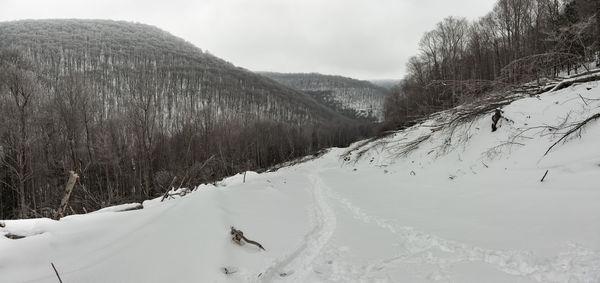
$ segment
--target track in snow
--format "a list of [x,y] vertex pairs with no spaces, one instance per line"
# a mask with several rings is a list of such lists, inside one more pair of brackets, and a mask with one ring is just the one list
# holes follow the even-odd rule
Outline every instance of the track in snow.
[[336,223],[336,216],[326,199],[326,192],[327,188],[315,172],[310,172],[314,177],[311,186],[306,189],[312,195],[314,201],[311,210],[314,227],[305,237],[303,243],[292,253],[276,261],[259,277],[258,282],[269,282],[282,280],[286,282],[305,282],[306,277],[313,271],[313,262],[320,254],[335,231]]
[[491,265],[496,269],[509,275],[520,276],[539,282],[600,282],[600,254],[573,244],[569,245],[568,251],[549,259],[537,258],[529,251],[495,250],[470,246],[466,244],[444,239],[437,236],[418,231],[413,228],[394,224],[394,221],[371,215],[336,192],[330,192],[330,197],[338,202],[356,219],[368,224],[373,224],[395,235],[402,244],[403,250],[396,256],[382,259],[362,268],[363,270],[377,272],[402,264],[424,264],[436,266],[438,270],[429,279],[436,281],[446,281],[452,273],[448,268],[459,263],[470,262],[478,262]]
[[[322,178],[327,169],[322,167],[321,170],[308,170],[307,174],[311,179],[311,184],[305,189],[312,195],[313,203],[310,210],[313,222],[313,229],[306,234],[301,244],[292,252],[272,263],[261,276],[248,281],[264,282],[397,282],[391,275],[396,271],[409,269],[413,266],[424,267],[428,274],[415,274],[426,281],[449,282],[455,281],[456,267],[462,264],[478,264],[487,266],[512,278],[522,278],[528,282],[600,282],[600,254],[573,244],[568,247],[567,251],[550,258],[541,258],[528,251],[518,250],[496,250],[478,247],[450,240],[409,227],[395,220],[377,216],[375,211],[367,211],[343,196],[332,187],[328,186]],[[344,248],[353,249],[357,247],[340,247],[331,237],[340,232],[341,228],[352,231],[356,227],[339,227],[336,214],[354,219],[376,229],[380,233],[395,240],[389,243],[393,256],[385,255],[363,264],[351,263],[344,252]],[[369,245],[369,241],[365,241],[364,245]]]

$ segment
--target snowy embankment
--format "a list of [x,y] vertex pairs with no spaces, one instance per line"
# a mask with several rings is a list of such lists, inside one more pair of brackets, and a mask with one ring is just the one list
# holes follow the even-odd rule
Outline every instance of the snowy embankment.
[[[244,184],[242,174],[227,179],[217,186],[207,185],[184,197],[163,202],[159,199],[145,202],[142,210],[114,212],[131,205],[86,215],[70,216],[57,221],[42,219],[7,221],[0,232],[28,236],[17,240],[0,237],[0,282],[58,282],[50,263],[55,264],[64,282],[460,282],[600,282],[600,120],[592,121],[543,156],[547,149],[578,122],[600,112],[600,82],[588,82],[557,91],[518,100],[504,107],[499,129],[492,133],[490,128],[492,112],[453,128],[438,128],[440,121],[431,120],[355,150],[333,149],[319,158],[265,174],[248,174]],[[232,242],[229,230],[232,225],[244,231],[245,236],[262,244],[266,252],[248,244],[239,246]],[[405,151],[409,145],[415,145],[412,151]],[[224,274],[223,267],[235,273]]]

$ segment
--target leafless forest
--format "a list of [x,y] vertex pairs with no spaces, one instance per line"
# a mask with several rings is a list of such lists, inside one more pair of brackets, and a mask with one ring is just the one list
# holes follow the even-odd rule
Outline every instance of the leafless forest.
[[90,20],[39,20],[0,23],[0,182],[0,218],[52,216],[58,208],[70,170],[75,171],[79,176],[65,214],[80,213],[117,203],[150,198],[161,194],[170,187],[191,186],[214,181],[245,170],[263,170],[272,165],[316,152],[325,147],[345,145],[372,132],[372,128],[347,118],[321,105],[306,95],[278,84],[271,80],[234,66],[182,40],[151,26],[121,22]]

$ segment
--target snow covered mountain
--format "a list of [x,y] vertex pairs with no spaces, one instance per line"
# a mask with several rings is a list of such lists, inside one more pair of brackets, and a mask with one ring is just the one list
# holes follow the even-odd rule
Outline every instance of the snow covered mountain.
[[[357,143],[346,149],[332,149],[320,156],[308,157],[297,164],[262,174],[240,174],[215,185],[201,185],[193,192],[177,199],[145,201],[143,210],[114,212],[129,206],[113,208],[86,215],[69,216],[57,221],[42,219],[6,221],[0,233],[28,236],[17,240],[0,237],[0,281],[5,282],[58,282],[51,263],[55,265],[64,282],[589,282],[600,282],[600,131],[600,119],[593,119],[600,111],[600,82],[592,81],[533,97],[517,96],[515,101],[505,106],[497,132],[490,131],[492,111],[466,118],[462,107],[436,115],[426,121],[378,140]],[[249,244],[239,246],[231,240],[230,226],[243,230],[245,236],[262,244],[266,251]],[[570,130],[576,130],[563,141],[555,143]],[[462,122],[453,124],[457,116]],[[576,128],[589,118],[586,125]]]
[[271,81],[210,54],[186,41],[156,27],[144,24],[109,20],[52,19],[48,20],[26,20],[0,23],[0,48],[14,48],[24,52],[25,56],[35,62],[36,70],[50,82],[49,88],[56,88],[56,82],[62,77],[70,75],[81,75],[88,79],[86,87],[103,98],[102,104],[122,108],[139,81],[151,80],[159,85],[161,99],[169,123],[174,123],[187,113],[201,111],[208,106],[217,109],[222,119],[232,119],[227,116],[244,115],[246,120],[256,118],[279,121],[287,121],[326,120],[339,118],[336,114],[302,93]]
[[324,75],[316,73],[282,73],[262,72],[261,75],[268,77],[284,85],[308,94],[316,100],[338,112],[343,114],[350,118],[377,121],[383,121],[383,104],[388,90],[368,82],[340,76]]
[[369,81],[375,85],[382,87],[389,90],[396,86],[400,84],[401,80],[395,79],[378,79],[374,80],[371,80]]

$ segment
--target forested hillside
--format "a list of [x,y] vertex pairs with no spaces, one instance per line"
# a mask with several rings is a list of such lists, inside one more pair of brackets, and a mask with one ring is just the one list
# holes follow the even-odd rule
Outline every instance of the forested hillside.
[[350,118],[362,120],[375,121],[381,121],[383,117],[383,103],[387,94],[387,90],[381,87],[375,85],[367,81],[363,81],[340,76],[323,75],[316,73],[283,73],[263,72],[261,74],[274,80],[282,84],[301,91],[309,95],[319,102]]
[[372,82],[373,84],[384,88],[390,90],[394,87],[397,86],[400,82],[400,80],[398,79],[379,79],[375,80],[370,80],[371,84]]
[[308,96],[217,58],[185,41],[159,29],[148,25],[102,20],[28,20],[0,23],[0,187],[0,218],[25,217],[55,214],[69,170],[79,174],[68,213],[81,212],[128,200],[148,198],[164,192],[168,187],[209,182],[243,170],[265,168],[274,164],[314,152],[324,147],[348,144],[364,133],[348,119],[321,105]]
[[460,17],[449,17],[438,23],[434,29],[424,34],[419,44],[419,53],[411,57],[407,65],[407,74],[401,83],[387,99],[385,109],[385,120],[390,128],[406,127],[417,119],[438,111],[451,108],[473,100],[491,92],[519,91],[534,95],[544,91],[546,86],[575,73],[588,72],[593,61],[600,62],[600,1],[588,0],[499,0],[488,14],[472,22]]

